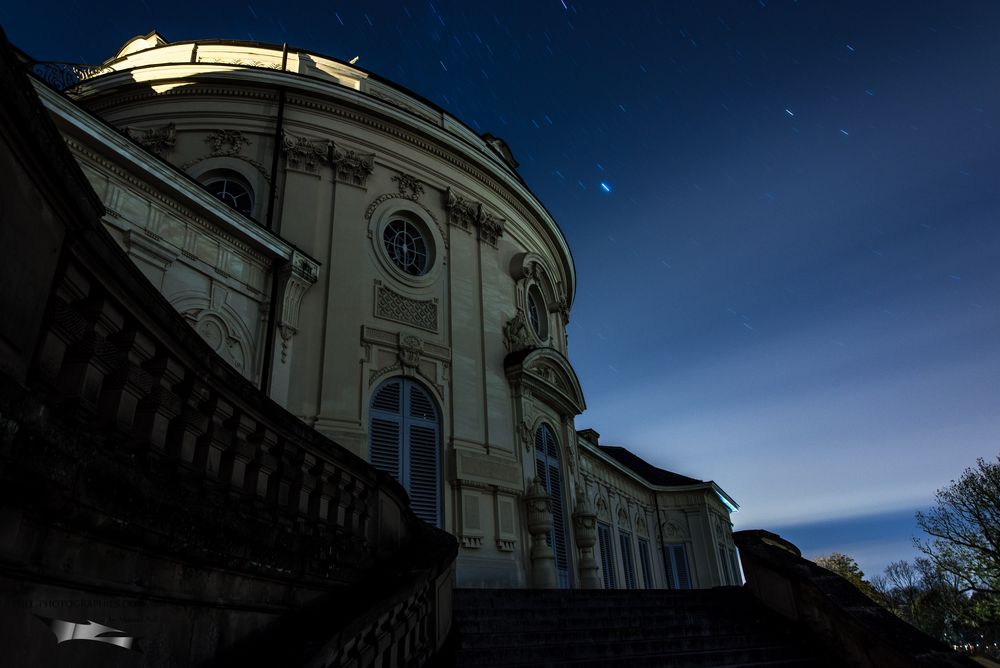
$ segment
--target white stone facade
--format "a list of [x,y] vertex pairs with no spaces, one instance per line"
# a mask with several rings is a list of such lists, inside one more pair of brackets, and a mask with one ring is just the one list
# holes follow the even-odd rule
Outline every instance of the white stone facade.
[[[130,257],[221,356],[299,418],[377,466],[380,446],[399,465],[392,474],[412,480],[414,503],[430,488],[435,520],[459,538],[458,586],[604,586],[613,567],[615,587],[716,586],[740,581],[730,562],[732,501],[712,482],[671,487],[653,484],[577,434],[574,420],[585,408],[583,392],[568,359],[566,331],[577,281],[567,242],[552,217],[521,181],[508,146],[490,135],[478,136],[453,116],[355,67],[315,54],[235,42],[167,42],[153,34],[131,41],[110,61],[63,96],[38,83],[39,93],[107,209],[105,222]],[[683,545],[689,576],[680,580],[664,547]],[[405,393],[398,416],[375,396],[384,388]],[[613,540],[611,554],[586,537],[603,525]],[[430,444],[431,459],[416,454],[420,437]],[[545,520],[562,532],[546,539]],[[545,505],[545,493],[563,505]],[[532,492],[541,500],[531,515]]]

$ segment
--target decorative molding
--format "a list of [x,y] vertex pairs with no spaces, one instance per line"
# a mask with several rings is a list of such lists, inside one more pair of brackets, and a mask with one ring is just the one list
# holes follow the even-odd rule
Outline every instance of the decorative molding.
[[503,235],[505,227],[505,220],[483,210],[482,216],[479,225],[479,231],[480,239],[484,240],[493,247],[497,246],[498,239]]
[[522,420],[518,426],[518,435],[524,445],[526,452],[530,452],[533,446],[533,435],[531,427],[527,422]]
[[401,337],[399,344],[399,349],[397,354],[399,363],[404,372],[412,373],[416,371],[423,351],[421,339],[415,336],[408,335]]
[[228,64],[276,70],[281,70],[282,68],[280,61],[270,63],[254,59],[232,58],[203,58],[199,56],[196,62],[210,64]]
[[343,149],[339,148],[331,142],[330,159],[334,166],[336,180],[365,189],[368,176],[374,171],[375,153],[364,154],[351,149]]
[[496,248],[497,240],[503,235],[506,220],[487,211],[483,204],[457,194],[450,186],[445,193],[445,207],[449,213],[449,223],[471,233],[473,227],[477,229],[480,240],[484,241]]
[[211,145],[211,153],[213,156],[226,155],[236,155],[241,153],[244,146],[252,143],[249,138],[244,135],[242,131],[236,130],[219,129],[210,132],[204,141]]
[[[386,347],[398,348],[400,344],[400,336],[407,337],[396,332],[384,330],[365,325],[362,329],[361,341],[368,345],[374,344]],[[422,356],[442,362],[446,367],[451,363],[451,352],[449,348],[421,339],[420,344]]]
[[513,552],[515,548],[516,544],[516,540],[512,539],[505,539],[499,538],[495,541],[498,551],[505,552]]
[[461,547],[471,549],[478,549],[482,547],[483,540],[483,536],[461,535]]
[[281,340],[281,362],[286,364],[289,343],[291,338],[298,330],[298,324],[301,301],[306,291],[317,282],[319,275],[319,264],[297,251],[293,251],[292,259],[284,267],[281,277],[282,284],[281,289],[282,298],[281,307],[281,312],[278,322],[278,329]]
[[332,142],[293,135],[286,132],[282,136],[282,149],[286,156],[286,163],[289,168],[298,169],[314,174],[318,173],[321,164],[329,162],[329,158]]
[[173,148],[176,142],[176,127],[172,122],[162,126],[153,128],[141,128],[130,126],[123,126],[118,129],[133,141],[156,155],[160,155],[167,150]]
[[457,226],[470,233],[479,219],[480,204],[457,194],[453,189],[449,187],[446,192],[446,196],[445,207],[448,212],[448,220],[449,224]]
[[534,339],[526,319],[522,312],[518,311],[503,327],[503,340],[505,348],[508,352],[513,352],[527,348],[533,344]]
[[400,197],[412,200],[417,201],[424,192],[424,188],[420,181],[411,175],[401,173],[391,178],[393,182],[397,183],[398,193]]
[[433,116],[403,101],[372,86],[369,86],[366,91],[368,95],[403,110],[413,114],[436,125],[440,124],[441,119]]
[[[89,162],[99,166],[117,178],[120,183],[111,183],[115,188],[122,189],[122,183],[143,194],[146,200],[163,206],[176,213],[182,221],[189,221],[195,224],[203,234],[217,236],[239,250],[257,263],[261,264],[270,262],[270,258],[241,239],[201,216],[175,199],[167,197],[144,181],[137,179],[134,175],[90,150],[70,137],[65,142],[74,152],[85,158],[85,162]],[[113,199],[110,187],[104,198],[106,210],[117,219],[122,217]],[[151,229],[147,234],[158,237]]]
[[384,285],[379,281],[375,281],[376,294],[375,305],[375,317],[391,320],[436,333],[438,329],[438,304],[437,299],[423,300],[416,300],[405,296]]
[[483,491],[500,493],[512,496],[521,496],[523,493],[523,489],[516,489],[507,487],[500,485],[462,478],[455,478],[450,483],[453,488],[458,489],[478,489]]
[[421,360],[425,358],[431,358],[447,367],[450,356],[449,351],[443,347],[422,341],[419,337],[400,333],[395,334],[363,326],[362,333],[362,343],[366,348],[366,359],[370,360],[371,355],[370,350],[371,342],[396,349],[396,358],[390,365],[370,370],[368,376],[369,386],[373,385],[380,378],[396,372],[413,377],[422,378],[439,398],[443,398],[444,389],[439,381],[429,376],[420,366]]

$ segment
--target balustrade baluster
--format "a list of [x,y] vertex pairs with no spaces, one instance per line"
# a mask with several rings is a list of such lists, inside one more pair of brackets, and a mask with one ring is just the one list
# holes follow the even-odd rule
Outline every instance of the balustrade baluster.
[[137,406],[133,432],[137,440],[147,442],[154,452],[164,453],[167,449],[168,431],[173,420],[181,413],[183,400],[172,388],[180,384],[184,374],[183,367],[162,348],[150,359],[142,365],[150,380],[149,390],[139,401]]
[[117,367],[105,378],[99,402],[99,414],[118,432],[126,435],[127,442],[137,445],[134,430],[134,423],[139,402],[150,390],[153,380],[142,365],[152,357],[155,351],[155,344],[138,330],[133,322],[123,329],[111,335],[108,340],[117,350]]

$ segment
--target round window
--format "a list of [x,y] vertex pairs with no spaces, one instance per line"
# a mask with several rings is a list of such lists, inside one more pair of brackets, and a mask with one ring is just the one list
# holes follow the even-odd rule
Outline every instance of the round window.
[[544,342],[547,338],[547,327],[548,321],[546,315],[546,310],[544,301],[537,287],[533,286],[528,290],[527,309],[528,319],[532,329],[538,338]]
[[237,211],[247,216],[251,216],[253,205],[253,197],[248,187],[233,179],[227,178],[217,178],[206,183],[207,190],[213,195]]
[[390,259],[400,270],[412,276],[422,276],[429,271],[431,263],[428,239],[422,230],[415,224],[409,221],[401,219],[396,219],[389,222],[384,229],[383,236],[383,245]]

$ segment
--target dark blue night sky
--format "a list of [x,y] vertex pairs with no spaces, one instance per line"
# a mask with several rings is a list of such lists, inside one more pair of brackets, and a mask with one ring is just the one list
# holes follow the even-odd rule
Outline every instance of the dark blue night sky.
[[560,223],[574,252],[580,282],[570,328],[571,354],[591,408],[577,421],[662,466],[718,482],[743,505],[736,526],[779,528],[810,556],[837,549],[854,554],[871,575],[889,560],[911,556],[912,513],[979,456],[994,457],[1000,448],[1000,144],[1000,2],[789,1],[601,3],[543,0],[530,2],[140,3],[6,4],[0,18],[12,41],[36,58],[96,63],[110,57],[128,38],[155,28],[167,39],[226,38],[281,42],[342,58],[405,86],[460,117],[476,130],[504,137],[521,163],[521,174]]

